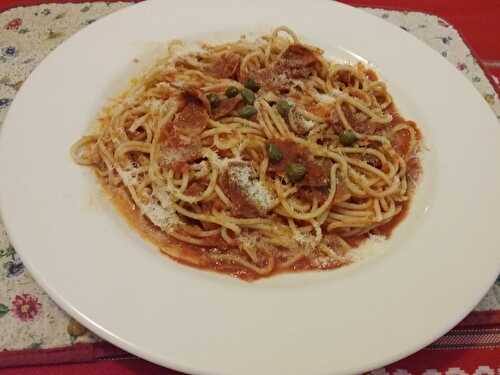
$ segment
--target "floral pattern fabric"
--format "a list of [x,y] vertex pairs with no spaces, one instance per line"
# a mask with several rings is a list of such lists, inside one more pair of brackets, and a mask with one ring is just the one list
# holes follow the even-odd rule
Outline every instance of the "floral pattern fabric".
[[[106,15],[129,5],[129,3],[97,3],[47,5],[15,8],[0,14],[0,126],[17,91],[30,73],[42,59],[63,41],[85,26]],[[88,331],[79,337],[73,335],[72,323],[70,319],[47,295],[36,283],[28,273],[8,240],[7,234],[0,222],[0,350],[11,350],[31,348],[49,348],[70,345],[76,342],[94,342],[100,339]],[[369,12],[399,26],[404,30],[414,35],[436,50],[468,78],[482,95],[500,120],[500,102],[493,88],[459,35],[453,27],[437,17],[415,12],[401,12],[376,9],[365,9]],[[478,306],[476,310],[500,310],[500,278]]]

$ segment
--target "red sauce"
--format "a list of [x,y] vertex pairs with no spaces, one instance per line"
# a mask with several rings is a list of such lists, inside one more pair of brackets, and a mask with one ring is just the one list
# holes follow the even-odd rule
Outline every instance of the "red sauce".
[[218,78],[235,78],[236,75],[239,69],[241,58],[239,54],[233,53],[227,53],[222,55],[221,55],[219,59],[212,64],[211,71],[212,75]]
[[315,160],[314,156],[304,147],[290,140],[274,139],[269,142],[278,147],[284,157],[278,162],[270,163],[268,169],[270,172],[274,172],[280,175],[284,175],[287,167],[290,163],[298,163],[304,165],[306,169],[306,173],[303,180],[298,183],[299,186],[318,187],[324,187],[329,185],[329,174],[331,162],[326,160]]
[[152,243],[159,248],[161,252],[178,262],[193,267],[205,270],[227,273],[243,280],[251,281],[257,279],[259,276],[252,271],[243,269],[238,266],[230,264],[223,264],[213,261],[208,255],[212,248],[217,248],[222,250],[227,249],[228,245],[220,235],[208,238],[209,246],[201,247],[183,242],[176,239],[159,230],[148,219],[143,216],[138,208],[132,203],[127,191],[123,188],[117,188],[109,185],[100,177],[96,175],[104,191],[110,198],[113,204],[124,217],[129,225],[136,230],[143,238]]
[[[246,281],[252,281],[262,277],[254,272],[234,264],[215,261],[207,255],[215,248],[222,250],[228,249],[228,244],[219,236],[207,237],[207,246],[198,246],[179,241],[159,230],[146,218],[142,216],[139,209],[132,204],[127,192],[124,188],[115,188],[105,183],[103,179],[97,176],[104,190],[110,197],[113,203],[131,226],[138,231],[141,236],[155,245],[164,253],[176,261],[199,269],[216,272],[221,272]],[[407,202],[403,207],[402,211],[389,222],[375,229],[372,233],[389,237],[394,229],[407,215],[409,206]],[[312,270],[318,270],[318,265],[312,263],[308,258],[303,258],[292,265],[290,269],[275,269],[266,277],[290,271],[297,272]],[[357,247],[368,238],[368,234],[344,239],[352,246]],[[349,263],[332,262],[321,266],[319,270],[327,270],[337,268]],[[330,235],[326,233],[325,237],[326,241]]]
[[353,119],[350,119],[353,121],[350,121],[353,129],[357,132],[361,134],[372,135],[376,133],[380,130],[386,127],[386,125],[373,122],[368,120],[368,121],[357,122]]
[[[205,246],[198,246],[177,240],[161,231],[142,215],[132,202],[125,188],[113,188],[99,178],[101,184],[111,197],[115,205],[128,221],[143,237],[159,247],[162,252],[179,262],[196,268],[229,274],[244,280],[250,281],[262,277],[256,273],[235,264],[214,261],[209,255],[216,248],[223,253],[231,248],[220,235],[204,237]],[[163,127],[161,140],[164,150],[179,152],[184,157],[169,166],[177,173],[186,172],[189,168],[189,162],[199,157],[201,148],[200,135],[207,126],[209,113],[205,97],[201,93],[192,90],[183,94],[184,103],[181,110],[173,120]],[[329,176],[331,161],[318,160],[304,147],[290,140],[274,139],[270,141],[279,148],[283,156],[282,160],[276,163],[270,163],[268,171],[283,176],[289,163],[299,163],[305,165],[307,173],[299,184],[299,194],[308,199],[315,197],[322,203],[328,194]],[[236,184],[229,179],[227,173],[219,177],[219,185],[232,203],[232,215],[239,217],[260,217],[261,213]],[[410,136],[409,131],[403,130],[395,133],[391,141],[396,151],[406,159],[409,179],[417,180],[421,173],[420,160],[414,155],[408,155]],[[301,46],[296,45],[284,54],[284,62],[280,67],[290,69],[291,74],[297,74],[304,71],[299,69],[313,67],[316,59],[311,57],[312,52]],[[306,258],[297,261],[290,269],[274,269],[271,274],[292,271],[296,272],[314,269],[331,269],[339,267],[344,264],[332,262],[320,266]],[[403,204],[402,210],[390,221],[372,230],[372,234],[389,237],[395,228],[408,214],[409,202]],[[241,97],[237,97],[223,100],[211,113],[214,118],[223,117],[235,109],[241,103]],[[422,136],[415,123],[401,118],[393,106],[391,107],[393,118],[389,128],[403,122],[414,128],[419,140]],[[351,122],[358,132],[372,134],[378,131],[377,124],[366,122]],[[350,196],[349,191],[342,181],[338,179],[334,204],[346,200]],[[199,203],[203,211],[221,210],[226,206],[218,199]],[[199,195],[206,189],[205,185],[195,182],[188,187],[185,194],[191,196]],[[308,107],[308,111],[322,117],[330,115],[329,109],[325,106],[319,104]],[[369,233],[357,236],[344,238],[352,247],[357,247],[368,238]],[[379,160],[364,154],[367,162],[378,168]],[[204,230],[219,228],[215,224],[201,223]],[[335,236],[325,234],[325,241],[331,240],[334,247],[338,247],[335,243]],[[239,251],[232,246],[231,253]]]
[[390,128],[402,123],[404,123],[412,127],[415,131],[417,138],[417,139],[421,140],[422,139],[422,135],[420,130],[417,125],[414,121],[404,119],[399,113],[397,109],[394,104],[392,104],[386,109],[386,113],[391,115],[392,119],[388,126]]
[[199,203],[200,207],[201,207],[203,212],[212,212],[213,210],[220,211],[221,211],[226,208],[226,206],[219,198],[215,198],[209,201],[203,201]]
[[177,260],[181,258],[187,263],[196,267],[206,267],[208,264],[206,257],[200,257],[200,253],[198,248],[175,239],[161,231],[142,215],[140,211],[133,203],[128,193],[125,188],[117,188],[109,185],[101,177],[95,174],[105,193],[110,197],[113,204],[124,217],[129,225],[138,231],[141,236],[155,245],[163,252],[167,254],[172,258]]
[[356,236],[353,236],[344,238],[348,244],[354,247],[358,247],[365,241],[369,238],[370,234],[384,236],[382,237],[388,238],[391,236],[395,228],[405,219],[409,211],[410,203],[408,202],[403,203],[401,211],[390,220],[390,221],[375,228],[368,233]]
[[205,192],[206,186],[198,182],[192,182],[185,191],[184,194],[190,196],[196,196],[200,195],[204,190]]
[[[226,171],[219,179],[219,184],[221,189],[231,202],[231,212],[234,216],[239,217],[245,217],[249,218],[254,217],[259,217],[261,213],[253,201],[251,201],[243,191],[241,187],[231,179],[229,177]],[[235,162],[228,166],[228,170],[229,169],[245,163],[237,163]],[[257,176],[254,177],[257,179]]]
[[408,130],[403,129],[398,131],[392,135],[391,140],[392,145],[397,153],[402,156],[404,157],[408,154],[410,146],[410,142],[411,138],[410,134]]
[[298,198],[303,200],[306,201],[310,201],[312,197],[312,199],[316,199],[320,205],[323,202],[327,199],[329,191],[328,187],[324,186],[326,187],[301,187],[296,194]]
[[[190,167],[189,163],[186,161],[175,161],[170,164],[170,168],[173,170],[175,174],[179,175],[180,174],[186,173],[189,171]],[[195,151],[194,149],[192,156],[188,158],[190,159],[196,159],[199,155],[198,149],[197,149]]]
[[306,106],[306,110],[311,113],[315,115],[324,119],[326,119],[330,116],[332,109],[328,106],[324,104],[318,103],[313,103],[311,104]]
[[[223,253],[230,248],[220,235],[205,238],[205,246],[199,246],[179,241],[156,228],[149,220],[142,215],[132,202],[125,188],[115,188],[106,184],[103,179],[99,178],[104,190],[109,193],[114,204],[132,226],[147,240],[159,247],[162,252],[180,263],[201,269],[228,274],[243,280],[252,281],[261,278],[259,274],[236,264],[216,261],[208,255],[214,247]],[[260,214],[238,187],[230,182],[226,175],[222,175],[220,181],[220,186],[233,204],[233,215],[241,217],[256,217]],[[314,159],[305,148],[292,141],[276,139],[272,142],[279,147],[283,154],[283,160],[270,166],[270,170],[277,172],[283,172],[287,163],[301,161],[305,163],[310,167],[310,158]],[[347,263],[334,262],[318,265],[306,257],[296,262],[288,269],[274,269],[269,276],[289,271],[298,272],[313,270],[326,270],[341,267]],[[402,210],[390,221],[372,230],[372,234],[390,237],[394,229],[407,215],[409,207],[409,202],[403,204]],[[320,187],[305,187],[300,188],[299,193],[307,192],[308,197],[317,196],[319,200],[324,200],[328,190]],[[417,178],[421,171],[420,164],[418,158],[414,157],[407,161],[408,174]],[[344,201],[349,193],[344,183],[340,179],[337,183],[335,202]],[[221,210],[225,205],[218,199],[207,202],[202,202],[202,210],[209,212],[213,209]],[[359,246],[369,237],[369,233],[357,236],[343,238],[353,247]],[[207,187],[195,182],[186,191],[186,195],[198,195]],[[315,163],[311,168],[313,179],[327,178],[324,173],[317,174],[321,169]],[[219,227],[205,222],[202,229],[209,230]],[[330,237],[334,243],[336,238],[330,234],[325,234],[325,242]],[[231,254],[236,250],[231,247]]]

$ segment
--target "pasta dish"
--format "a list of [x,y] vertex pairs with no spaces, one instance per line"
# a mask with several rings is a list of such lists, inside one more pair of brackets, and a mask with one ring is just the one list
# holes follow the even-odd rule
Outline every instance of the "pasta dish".
[[248,281],[282,272],[333,269],[353,262],[350,251],[371,236],[388,236],[407,212],[421,169],[418,156],[422,139],[418,126],[400,115],[386,86],[371,68],[363,64],[347,64],[326,58],[320,48],[302,43],[292,30],[282,26],[254,40],[243,35],[239,40],[220,44],[201,44],[197,50],[185,52],[183,41],[172,41],[164,57],[130,83],[127,89],[108,103],[99,114],[97,130],[77,141],[70,150],[74,161],[92,169],[118,209],[138,232],[172,258],[187,265],[233,275]]

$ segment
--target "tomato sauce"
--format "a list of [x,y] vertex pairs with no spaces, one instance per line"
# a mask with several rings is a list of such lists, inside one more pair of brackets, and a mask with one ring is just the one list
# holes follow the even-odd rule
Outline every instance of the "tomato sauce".
[[306,110],[311,113],[321,118],[326,119],[330,117],[332,111],[331,107],[324,104],[318,103],[313,103],[311,104],[306,106]]
[[298,183],[299,186],[318,187],[324,187],[329,185],[329,174],[331,162],[326,160],[315,160],[314,156],[304,147],[290,140],[274,139],[269,142],[276,145],[284,157],[278,162],[270,162],[268,169],[270,172],[274,172],[280,175],[285,175],[287,167],[290,163],[298,163],[304,165],[306,169],[306,173],[303,180]]
[[231,202],[231,212],[234,216],[239,217],[245,217],[249,218],[254,217],[260,217],[260,212],[253,201],[252,201],[245,195],[240,186],[230,179],[226,171],[219,179],[219,184],[221,189]]
[[399,224],[407,216],[409,208],[410,203],[403,203],[403,206],[400,212],[396,215],[388,222],[377,227],[373,229],[368,233],[343,238],[351,247],[358,247],[368,239],[372,235],[377,235],[382,236],[386,238],[390,237],[393,231]]

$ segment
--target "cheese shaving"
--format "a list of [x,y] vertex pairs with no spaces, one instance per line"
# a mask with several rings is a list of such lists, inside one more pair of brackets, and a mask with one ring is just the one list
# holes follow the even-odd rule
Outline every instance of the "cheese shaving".
[[259,180],[256,177],[255,173],[251,167],[245,164],[240,165],[232,165],[229,169],[229,177],[236,185],[240,187],[242,191],[260,210],[267,211],[272,208],[275,200],[274,194]]

